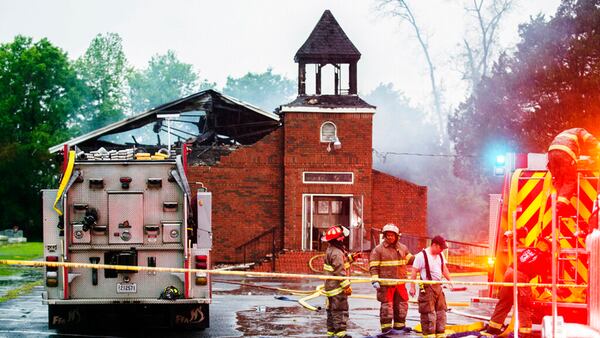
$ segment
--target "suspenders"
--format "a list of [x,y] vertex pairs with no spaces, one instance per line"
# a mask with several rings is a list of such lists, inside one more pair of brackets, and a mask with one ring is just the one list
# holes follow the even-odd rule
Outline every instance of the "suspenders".
[[[430,268],[426,251],[423,248],[422,252],[424,257],[426,272],[426,276],[428,280],[432,280],[431,272]],[[441,264],[442,272],[443,272],[444,259],[443,258],[442,254],[440,253]]]

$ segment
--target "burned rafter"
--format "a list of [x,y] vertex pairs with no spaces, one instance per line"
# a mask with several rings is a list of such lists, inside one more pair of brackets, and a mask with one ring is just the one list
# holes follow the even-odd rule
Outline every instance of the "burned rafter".
[[[154,148],[167,147],[163,143],[168,139],[166,130],[169,130],[167,121],[158,118],[158,114],[179,114],[180,116],[169,121],[171,125],[171,134],[195,147],[208,145],[212,146],[222,144],[229,145],[233,144],[246,145],[252,144],[280,126],[280,118],[277,114],[264,111],[256,107],[212,90],[206,90],[160,106],[146,112],[109,125],[90,133],[65,142],[71,146],[77,145],[81,149],[85,151],[95,150],[101,147],[116,149],[136,147]],[[62,150],[62,143],[49,150],[54,153]]]

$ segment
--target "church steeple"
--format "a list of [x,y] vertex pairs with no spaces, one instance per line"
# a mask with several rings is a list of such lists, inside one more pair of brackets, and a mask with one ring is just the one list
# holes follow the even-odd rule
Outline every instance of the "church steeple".
[[[306,41],[297,52],[293,60],[299,64],[298,73],[298,95],[302,96],[306,95],[306,64],[314,64],[316,72],[315,85],[315,95],[321,95],[321,68],[329,64],[333,65],[335,69],[334,82],[334,95],[342,95],[346,94],[353,95],[357,94],[357,63],[361,56],[358,50],[350,40],[340,26],[330,11],[326,10]],[[349,82],[347,88],[342,88],[341,80],[342,78],[342,64],[348,64],[348,76]]]

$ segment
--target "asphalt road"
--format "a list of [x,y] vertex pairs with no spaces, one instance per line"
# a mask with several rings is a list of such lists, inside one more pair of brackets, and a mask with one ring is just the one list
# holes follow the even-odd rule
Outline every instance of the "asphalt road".
[[[279,294],[275,291],[246,286],[218,282],[213,284],[213,303],[210,308],[210,328],[196,332],[178,332],[150,330],[145,328],[137,328],[131,331],[117,332],[109,330],[101,332],[86,332],[82,334],[59,334],[47,327],[47,307],[41,304],[42,287],[35,288],[31,294],[0,304],[0,337],[128,337],[133,336],[156,337],[238,337],[242,336],[259,337],[325,337],[325,311],[314,312],[305,309],[295,302],[296,296]],[[350,303],[350,318],[348,332],[354,337],[366,337],[376,335],[379,331],[379,303],[374,300],[351,298]],[[246,283],[295,289],[312,290],[319,282],[279,282],[265,281],[259,282],[247,278]],[[448,302],[468,302],[472,296],[476,296],[479,288],[469,287],[467,291],[457,292],[446,292]],[[454,314],[449,311],[448,322],[452,324],[468,324],[476,320]],[[353,285],[354,294],[373,295],[374,291],[369,284]],[[418,323],[419,315],[415,305],[410,305],[407,324],[412,327]],[[485,308],[460,308],[461,311],[484,315],[490,311],[490,305]],[[310,301],[314,305],[324,306],[324,297]],[[289,297],[290,301],[274,299],[276,295]],[[413,334],[401,334],[402,337],[416,336]],[[230,280],[237,282],[241,280]]]

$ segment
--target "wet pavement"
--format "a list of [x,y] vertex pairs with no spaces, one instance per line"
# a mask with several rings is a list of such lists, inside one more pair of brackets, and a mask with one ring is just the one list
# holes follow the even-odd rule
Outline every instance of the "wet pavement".
[[[0,304],[0,337],[31,337],[112,336],[116,337],[135,336],[166,337],[238,337],[242,336],[257,337],[324,337],[326,315],[324,310],[310,311],[299,305],[296,301],[299,297],[268,289],[220,282],[214,282],[213,287],[213,303],[210,308],[210,328],[203,331],[191,332],[151,331],[141,328],[125,332],[86,332],[82,334],[59,334],[47,328],[47,307],[41,304],[42,287],[36,287],[32,293]],[[377,335],[379,331],[379,303],[373,299],[350,298],[350,318],[347,331],[354,337],[365,337]],[[289,281],[275,282],[264,280],[227,278],[219,277],[223,282],[245,283],[265,286],[270,288],[275,287],[303,290],[314,290],[320,281]],[[466,291],[452,292],[446,290],[447,302],[468,302],[473,297],[477,297],[480,287],[468,287]],[[457,310],[478,315],[488,315],[492,309],[490,304],[482,304],[477,307],[461,307]],[[477,320],[448,312],[448,324],[468,324]],[[353,284],[353,290],[355,295],[374,295],[374,291],[369,283],[364,284]],[[406,324],[412,327],[420,321],[416,306],[411,303]],[[313,305],[323,307],[325,299],[321,297],[308,301]],[[466,277],[461,280],[482,281],[485,277]],[[397,335],[403,337],[419,336],[413,333]],[[276,299],[275,296],[285,296],[282,300]]]
[[43,277],[43,268],[31,268],[13,267],[15,273],[8,276],[0,276],[0,297],[4,296],[9,291],[17,288],[25,284],[39,280]]

